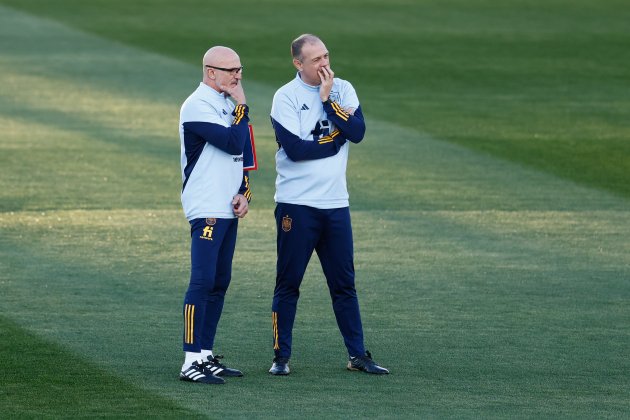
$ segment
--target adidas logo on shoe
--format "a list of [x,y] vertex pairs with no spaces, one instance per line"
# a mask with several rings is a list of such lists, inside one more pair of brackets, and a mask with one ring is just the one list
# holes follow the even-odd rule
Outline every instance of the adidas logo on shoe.
[[206,370],[210,371],[213,375],[221,377],[241,377],[243,376],[242,372],[236,369],[229,368],[220,362],[223,357],[222,355],[218,355],[213,357],[208,356],[207,361],[203,362],[203,366]]
[[191,366],[187,369],[180,372],[180,380],[184,381],[193,382],[203,383],[208,384],[224,384],[226,380],[213,374],[208,370],[204,368],[204,364],[201,360],[199,361],[193,362]]

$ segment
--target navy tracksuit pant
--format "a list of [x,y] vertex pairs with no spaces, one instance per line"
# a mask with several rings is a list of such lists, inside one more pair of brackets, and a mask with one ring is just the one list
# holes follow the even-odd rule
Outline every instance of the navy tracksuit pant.
[[278,203],[275,210],[277,229],[277,274],[272,307],[273,336],[274,352],[277,357],[291,357],[292,331],[295,318],[300,285],[312,253],[316,251],[320,260],[327,282],[337,323],[344,340],[349,356],[365,355],[362,326],[355,284],[352,231],[349,208],[321,209],[305,206],[282,203]]
[[232,262],[236,242],[238,223],[238,218],[228,219],[202,218],[190,221],[191,227],[191,273],[189,287],[186,293],[184,303],[184,325],[183,350],[189,352],[199,352],[203,349],[212,350],[217,327],[222,311],[225,295],[231,279]]

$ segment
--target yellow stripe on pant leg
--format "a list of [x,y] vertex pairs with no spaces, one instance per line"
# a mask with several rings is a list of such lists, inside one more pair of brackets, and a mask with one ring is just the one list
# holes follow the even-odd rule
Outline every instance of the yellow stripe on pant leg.
[[195,305],[191,305],[190,325],[190,339],[189,343],[192,344],[194,341],[194,319]]
[[273,331],[274,335],[274,350],[279,350],[278,335],[277,316],[278,316],[277,312],[272,312]]
[[188,345],[189,341],[189,317],[190,305],[186,304],[185,307],[185,336],[184,340]]

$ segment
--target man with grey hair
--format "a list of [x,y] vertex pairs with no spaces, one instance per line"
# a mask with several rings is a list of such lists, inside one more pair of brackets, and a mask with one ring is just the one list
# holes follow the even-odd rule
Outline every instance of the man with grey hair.
[[356,92],[349,82],[335,77],[330,65],[329,53],[323,42],[315,35],[305,34],[292,41],[291,51],[297,74],[293,80],[279,89],[273,99],[271,119],[279,149],[276,154],[276,178],[277,272],[272,308],[273,342],[275,356],[269,372],[274,375],[288,375],[292,344],[292,330],[295,318],[300,284],[313,251],[317,252],[325,275],[332,300],[334,313],[348,353],[347,369],[375,374],[388,374],[388,370],[376,364],[364,346],[363,331],[355,285],[352,232],[346,183],[346,169],[350,143],[359,143],[364,137],[365,123]]
[[241,81],[243,68],[237,53],[228,47],[218,46],[208,49],[203,58],[203,80],[183,104],[180,113],[180,126],[182,186],[181,199],[185,215],[191,226],[191,272],[189,286],[185,296],[183,309],[184,321],[183,347],[185,354],[185,360],[180,373],[180,380],[201,383],[224,384],[224,377],[243,376],[239,370],[228,368],[219,361],[221,357],[213,354],[214,338],[223,307],[224,297],[231,279],[232,261],[236,243],[238,220],[247,214],[251,197],[248,172],[243,170],[243,152],[245,144],[249,140],[248,115],[249,110]]

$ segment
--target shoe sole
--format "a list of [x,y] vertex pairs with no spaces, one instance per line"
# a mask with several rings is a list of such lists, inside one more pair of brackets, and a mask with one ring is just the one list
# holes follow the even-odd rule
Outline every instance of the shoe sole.
[[[181,376],[178,378],[182,381],[188,382],[205,384],[212,385],[216,384],[217,385],[225,384],[225,381],[223,380],[219,382],[219,381],[214,382],[210,382],[196,381],[187,377],[183,376]],[[218,378],[221,379],[223,378]]]
[[288,376],[290,372],[275,372],[269,371],[269,374],[276,376]]
[[346,369],[350,371],[364,372],[369,374],[382,375],[389,374],[389,371],[381,372],[369,372],[365,370],[353,367],[349,362]]
[[269,370],[269,374],[276,376],[287,376],[290,374],[290,370],[288,368],[287,371],[275,371]]
[[223,373],[226,371],[224,371],[220,373],[215,376],[222,377],[243,377],[243,375],[242,373],[238,374],[228,373]]

